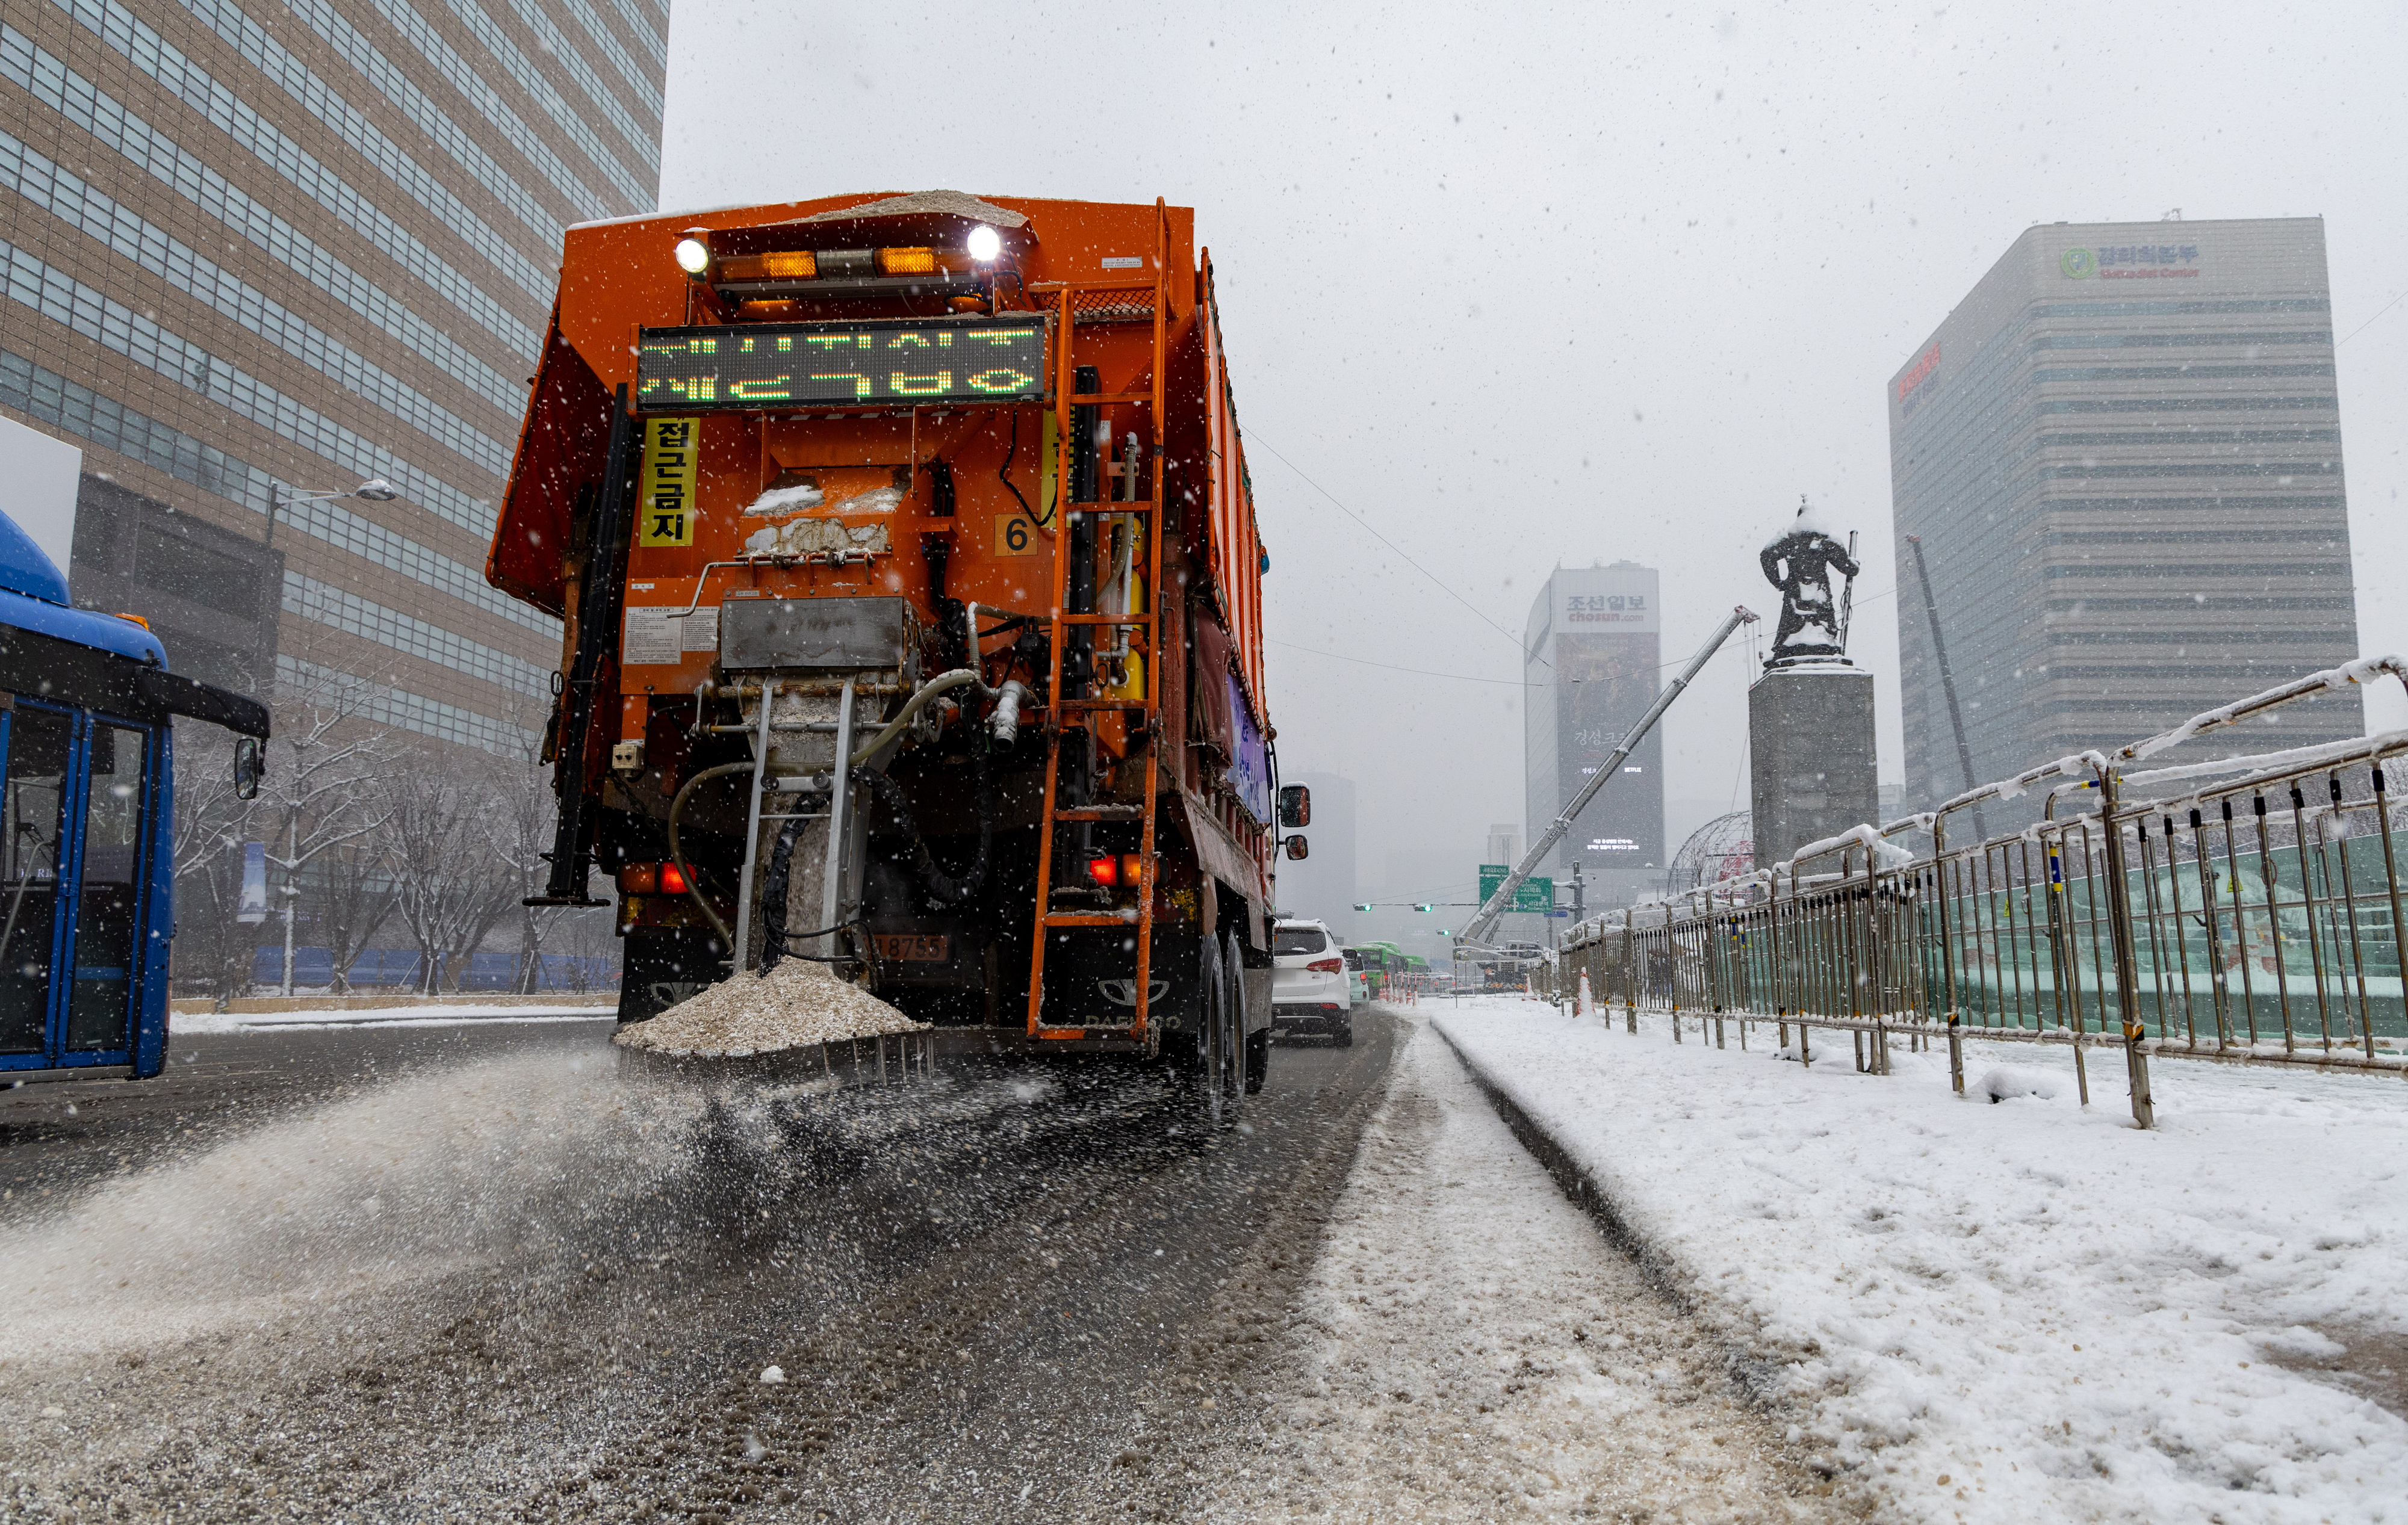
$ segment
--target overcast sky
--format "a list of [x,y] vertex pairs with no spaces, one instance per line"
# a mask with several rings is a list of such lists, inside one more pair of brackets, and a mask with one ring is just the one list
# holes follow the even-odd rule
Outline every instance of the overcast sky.
[[[1484,825],[1523,813],[1518,632],[1549,569],[1629,557],[1662,570],[1668,663],[1694,648],[1735,602],[1777,612],[1753,552],[1803,493],[1866,537],[1853,650],[1882,680],[1882,777],[1900,777],[1885,382],[2025,227],[2036,221],[2323,215],[2327,228],[2363,648],[2403,647],[2400,506],[2408,383],[2408,218],[2401,159],[2408,7],[2393,4],[1684,7],[867,7],[675,0],[662,193],[666,207],[918,189],[1191,205],[1220,275],[1227,344],[1268,548],[1269,704],[1288,771],[1340,771],[1358,782],[1366,884],[1380,879],[1390,842],[1419,841],[1476,860]],[[1734,647],[1665,720],[1669,798],[1742,804],[1746,659]]]

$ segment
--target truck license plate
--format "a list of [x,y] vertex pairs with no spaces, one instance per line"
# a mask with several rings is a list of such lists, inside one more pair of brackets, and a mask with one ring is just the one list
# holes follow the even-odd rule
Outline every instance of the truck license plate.
[[946,934],[880,934],[875,935],[876,949],[882,958],[900,962],[944,962],[949,958],[950,936]]

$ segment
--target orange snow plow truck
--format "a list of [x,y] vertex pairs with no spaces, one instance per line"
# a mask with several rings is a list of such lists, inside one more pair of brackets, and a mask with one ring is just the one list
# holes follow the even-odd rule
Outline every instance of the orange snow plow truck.
[[544,905],[591,905],[594,870],[614,877],[624,948],[620,1019],[640,1019],[711,982],[814,957],[939,1030],[942,1047],[1156,1056],[1229,1100],[1260,1085],[1268,1052],[1271,877],[1281,828],[1310,817],[1301,789],[1279,790],[1263,685],[1259,586],[1267,567],[1221,345],[1209,256],[1196,252],[1190,208],[932,193],[825,199],[582,225],[567,232],[558,297],[487,566],[492,584],[565,620],[558,702],[545,739],[560,811]]

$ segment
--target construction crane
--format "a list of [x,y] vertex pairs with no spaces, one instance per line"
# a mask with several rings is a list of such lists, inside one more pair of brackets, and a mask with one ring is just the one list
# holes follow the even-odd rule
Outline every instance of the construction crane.
[[[1965,789],[1970,791],[1979,787],[1950,665],[1945,653],[1939,615],[1919,535],[1906,535],[1906,541],[1912,548],[1942,681],[1944,697],[1964,778]],[[1971,807],[1977,840],[1988,839],[1978,803]]]
[[1618,773],[1623,762],[1734,631],[1743,624],[1756,622],[1759,617],[1739,606],[1698,652],[1678,677],[1667,687],[1613,751],[1476,912],[1458,939],[1459,944],[1484,944],[1512,903],[1519,887],[1568,833],[1577,817],[1607,782]]

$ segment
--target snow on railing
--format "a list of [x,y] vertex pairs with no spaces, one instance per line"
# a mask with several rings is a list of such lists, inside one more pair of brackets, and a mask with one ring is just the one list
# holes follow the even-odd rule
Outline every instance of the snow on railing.
[[[2119,773],[2123,764],[2292,701],[2390,676],[2408,687],[2408,660],[2388,656],[2348,663],[2194,717],[2182,727],[2113,751],[2075,751],[1883,826],[1859,825],[1806,846],[1779,865],[1582,922],[1565,941],[1564,980],[1588,976],[1599,1003],[1717,1026],[1773,1022],[1805,1052],[1810,1029],[1855,1030],[1863,1065],[1885,1070],[1889,1035],[1905,1032],[1911,1047],[1948,1034],[1953,1054],[1964,1036],[2071,1045],[2086,1101],[2083,1048],[2114,1044],[2127,1053],[2137,1119],[2148,1122],[2146,1057],[2166,1051],[2209,1059],[2394,1071],[2408,1063],[2408,807],[2394,806],[2385,767],[2408,756],[2408,730],[2266,753]],[[2014,800],[2047,784],[2042,819],[2000,836],[1958,847],[1944,839],[1947,815],[1986,800]],[[2096,806],[2059,815],[2060,797],[2094,789]],[[1896,839],[1917,832],[1932,840],[1919,858]],[[1839,872],[1806,872],[1837,854]]]
[[2376,657],[2360,657],[2340,666],[2314,673],[2230,705],[2198,714],[2175,728],[2128,746],[2116,755],[2134,760],[2146,758],[2192,739],[2198,735],[2300,698],[2326,691],[2337,691],[2352,684],[2364,685],[2384,675],[2395,677],[2408,691],[2408,661],[2396,653]]

